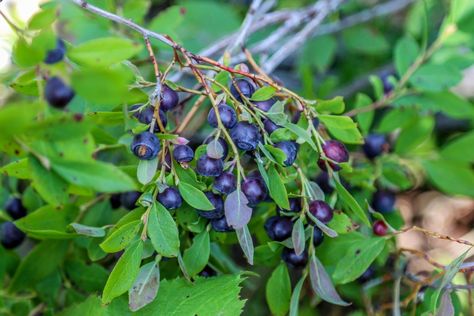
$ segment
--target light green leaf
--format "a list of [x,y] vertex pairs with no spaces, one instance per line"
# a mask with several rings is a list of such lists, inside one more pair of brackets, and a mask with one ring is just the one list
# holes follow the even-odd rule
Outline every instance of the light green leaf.
[[[373,111],[368,111],[364,113],[360,113],[356,115],[356,119],[359,124],[361,130],[362,130],[363,134],[368,134],[373,121],[373,119],[375,112]],[[358,93],[356,97],[355,106],[356,109],[362,108],[366,106],[368,106],[373,103],[372,102],[371,98],[366,95],[362,93]]]
[[440,64],[427,64],[422,66],[411,76],[409,80],[412,85],[417,88],[423,90],[436,92],[446,90],[452,87],[458,83],[462,78],[462,74],[456,69],[448,65]]
[[31,179],[31,171],[29,165],[29,160],[28,158],[25,158],[14,161],[13,161],[6,165],[0,168],[0,174],[2,174],[8,177],[14,177],[20,179]]
[[58,174],[53,171],[49,171],[45,169],[35,157],[31,156],[29,158],[29,164],[33,181],[33,186],[42,198],[48,203],[54,205],[62,205],[66,203],[68,198],[67,189],[67,184]]
[[264,101],[269,99],[275,94],[276,90],[274,87],[270,86],[264,86],[255,91],[251,97],[251,100],[254,101]]
[[289,203],[287,191],[283,181],[280,175],[272,164],[268,169],[268,183],[269,187],[270,195],[273,199],[277,205],[284,209],[288,210],[290,208]]
[[197,209],[202,210],[212,210],[215,208],[212,204],[208,199],[203,192],[192,185],[182,181],[180,181],[178,185],[179,192],[184,200],[191,206]]
[[176,257],[179,252],[179,248],[180,244],[177,226],[169,212],[159,203],[154,203],[150,211],[148,221],[148,234],[156,251],[163,256],[168,257]]
[[338,96],[332,99],[328,100],[319,100],[316,104],[316,110],[320,113],[332,113],[339,114],[343,112],[345,108],[345,104],[343,98],[344,97]]
[[365,224],[369,226],[370,226],[370,222],[369,221],[366,213],[353,197],[342,184],[338,181],[334,181],[335,183],[336,190],[339,194],[339,196],[349,208],[353,211],[355,216],[356,216]]
[[266,299],[272,313],[272,315],[281,316],[286,315],[289,310],[290,305],[291,293],[291,284],[289,275],[287,267],[284,263],[280,263],[280,265],[275,269],[270,277],[267,282],[266,287]]
[[124,249],[136,238],[138,233],[141,226],[141,220],[137,220],[126,224],[113,231],[99,246],[106,252],[110,253],[114,253],[120,251]]
[[408,69],[415,61],[419,54],[419,48],[417,43],[414,38],[409,35],[406,35],[398,41],[395,47],[394,54],[394,59],[395,67],[399,76],[401,77],[405,74]]
[[426,116],[414,122],[410,125],[404,128],[399,135],[397,142],[395,146],[395,152],[401,154],[405,154],[409,153],[428,139],[434,127],[434,118],[430,116]]
[[474,197],[474,191],[471,189],[474,188],[474,172],[469,164],[464,164],[454,161],[450,161],[442,159],[437,160],[429,160],[423,162],[423,165],[431,182],[437,187],[444,192],[455,195],[459,194],[467,196]]
[[360,132],[357,127],[357,124],[353,122],[351,118],[347,116],[320,115],[319,115],[319,118],[333,136],[337,139],[345,143],[352,144],[363,144],[363,138]]
[[206,229],[193,238],[193,242],[190,248],[189,248],[184,251],[183,260],[186,266],[186,270],[190,276],[194,276],[201,271],[202,271],[208,262],[210,253],[210,240],[209,233]]
[[28,29],[33,30],[40,30],[49,26],[56,20],[56,16],[57,12],[56,8],[52,8],[44,9],[38,12],[31,17],[28,23]]

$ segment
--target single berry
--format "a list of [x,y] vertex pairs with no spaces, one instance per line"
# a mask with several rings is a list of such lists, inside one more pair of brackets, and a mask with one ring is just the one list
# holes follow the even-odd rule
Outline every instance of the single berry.
[[198,210],[198,213],[201,217],[209,219],[216,219],[220,218],[225,215],[224,214],[224,203],[222,197],[222,196],[213,193],[209,191],[204,193],[208,199],[214,207],[214,209],[209,211]]
[[144,160],[151,160],[155,158],[160,150],[160,142],[156,135],[150,132],[146,131],[139,134],[135,135],[131,144],[131,150],[139,159]]
[[379,190],[374,193],[374,194],[372,198],[372,202],[371,204],[374,210],[381,213],[388,213],[393,211],[394,209],[396,199],[396,195],[392,192],[385,190]]
[[258,127],[248,122],[243,121],[236,124],[234,128],[230,131],[230,135],[232,139],[238,148],[245,151],[251,151],[256,149],[258,144],[261,140],[261,136]]
[[234,191],[236,190],[236,179],[234,175],[230,172],[223,172],[222,174],[215,178],[213,186],[214,189],[219,192],[223,194],[229,194]]
[[5,207],[5,211],[14,219],[19,219],[26,216],[27,215],[27,211],[25,207],[24,207],[20,198],[11,198],[7,203]]
[[7,249],[11,249],[15,248],[21,244],[25,238],[25,234],[20,230],[11,222],[4,222],[0,227],[0,241],[3,247]]
[[196,166],[196,170],[200,175],[205,176],[212,177],[216,177],[222,174],[224,166],[223,162],[221,159],[217,159],[211,158],[204,154],[198,160]]
[[283,141],[281,142],[275,143],[275,147],[280,149],[285,153],[286,157],[286,158],[283,163],[286,166],[292,166],[295,161],[297,157],[299,146],[296,142],[292,141]]
[[332,220],[333,216],[333,211],[331,207],[325,202],[321,200],[314,200],[316,201],[311,201],[309,205],[309,211],[314,217],[320,221],[325,224],[329,223]]
[[44,63],[49,64],[53,64],[61,61],[64,57],[66,49],[64,41],[58,38],[56,42],[56,47],[53,49],[48,51],[46,56],[44,60]]
[[320,227],[314,226],[313,231],[313,245],[316,247],[320,245],[323,241],[324,239],[324,235],[321,229],[318,228]]
[[277,241],[282,241],[290,237],[292,233],[293,223],[290,217],[280,216],[273,216],[268,219],[264,225],[264,227],[270,239]]
[[162,192],[157,195],[157,199],[165,208],[169,210],[173,210],[179,208],[182,204],[182,198],[178,190],[174,187],[168,187]]
[[320,122],[319,118],[314,118],[312,121],[313,125],[315,129],[318,129]]
[[290,207],[289,211],[294,212],[300,212],[301,210],[301,199],[299,198],[289,198],[289,203]]
[[[138,120],[140,122],[147,125],[151,124],[152,121],[154,116],[154,107],[150,106],[146,107],[140,111],[135,112],[134,115]],[[159,117],[164,128],[167,124],[167,117],[165,112],[160,108],[159,113]],[[159,132],[159,126],[157,122],[156,121],[154,128],[154,132]]]
[[[217,140],[223,149],[223,157],[221,159],[225,160],[228,154],[228,145],[226,141],[222,138],[221,137],[217,139]],[[213,137],[208,137],[210,138],[206,139],[205,144],[208,144],[216,138]]]
[[385,135],[381,134],[370,134],[365,138],[365,142],[362,148],[367,158],[372,159],[378,156],[383,153],[384,149],[388,146],[387,141]]
[[[221,104],[218,106],[218,110],[221,121],[224,126],[224,127],[229,129],[234,127],[237,123],[237,115],[234,109],[228,105],[226,104]],[[211,108],[208,115],[208,122],[212,127],[217,128],[218,126],[218,122],[216,114],[214,108]]]
[[247,177],[242,183],[241,187],[242,191],[245,195],[249,201],[249,205],[253,206],[263,201],[267,198],[268,193],[267,188],[263,179],[262,178],[254,177],[253,178]]
[[271,98],[266,100],[260,101],[252,101],[253,104],[259,109],[267,113],[276,102],[277,101],[275,98]]
[[[329,164],[334,171],[341,170],[337,163],[343,163],[349,161],[349,154],[344,144],[334,140],[330,140],[325,142],[322,146],[323,151],[328,159],[333,160],[328,162]],[[327,171],[326,164],[324,160],[320,159],[318,161],[318,165],[322,170]]]
[[282,127],[276,124],[272,121],[270,119],[266,118],[265,120],[264,118],[263,124],[265,131],[269,134],[271,134],[276,130]]
[[201,272],[199,272],[199,275],[205,278],[213,277],[217,275],[217,272],[208,265],[207,264]]
[[250,98],[253,94],[254,93],[256,88],[254,83],[248,79],[242,78],[243,79],[238,79],[231,83],[230,90],[231,94],[240,102],[244,102],[243,101],[241,94],[247,98]]
[[230,232],[234,230],[231,226],[229,226],[225,217],[224,215],[223,217],[216,219],[212,219],[210,222],[213,229],[217,232]]
[[128,192],[125,192],[120,194],[120,205],[129,210],[132,210],[136,208],[136,206],[137,202],[141,195],[141,193],[136,191],[132,191]]
[[173,156],[175,160],[181,163],[184,162],[189,162],[193,160],[194,156],[194,152],[190,146],[186,145],[175,145],[173,151]]
[[73,90],[68,86],[58,77],[52,77],[47,80],[44,91],[44,95],[48,103],[52,106],[58,108],[64,108],[73,98],[75,94]]
[[330,194],[334,191],[334,187],[331,185],[330,178],[328,173],[324,171],[322,171],[316,178],[315,180],[316,182],[324,193],[329,194]]
[[308,259],[308,254],[306,250],[305,250],[299,255],[297,255],[293,249],[289,248],[284,248],[281,256],[284,262],[289,266],[296,269],[300,269],[305,267],[307,263]]
[[160,108],[161,109],[166,112],[173,109],[178,105],[179,99],[178,93],[166,85],[162,85],[162,95],[161,99]]
[[110,198],[110,204],[113,210],[114,209],[118,209],[121,205],[121,194],[117,193],[118,194],[112,194]]
[[375,275],[375,269],[371,266],[369,266],[365,272],[356,280],[360,283],[364,283],[368,281],[374,277]]
[[386,224],[383,221],[379,220],[378,220],[373,223],[373,233],[378,236],[382,236],[386,235],[388,228]]

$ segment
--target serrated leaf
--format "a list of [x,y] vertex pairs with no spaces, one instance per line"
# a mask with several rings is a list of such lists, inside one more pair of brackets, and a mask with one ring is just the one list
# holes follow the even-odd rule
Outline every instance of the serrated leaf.
[[129,291],[129,304],[130,310],[134,312],[142,308],[153,301],[157,295],[160,283],[160,271],[158,265],[155,261],[153,261],[141,267],[137,277]]
[[151,209],[148,219],[148,234],[156,251],[163,256],[168,257],[174,257],[178,256],[180,243],[179,239],[178,230],[175,222],[169,212],[159,203],[155,203]]
[[120,62],[129,58],[140,52],[142,46],[128,39],[121,37],[109,37],[107,38],[99,38],[88,41],[70,49],[67,54],[70,59],[79,64],[90,66],[108,66]]
[[178,185],[179,192],[184,200],[191,206],[197,209],[202,210],[212,210],[215,208],[212,204],[208,199],[203,192],[192,185],[182,181],[180,181]]
[[210,240],[209,233],[206,229],[193,238],[193,242],[190,248],[189,248],[184,251],[183,258],[186,268],[186,270],[190,276],[194,276],[201,271],[202,271],[208,262],[210,254]]
[[138,274],[142,257],[143,249],[143,242],[139,240],[129,246],[120,258],[114,267],[105,285],[101,300],[103,304],[108,304],[115,298],[128,291],[131,287]]
[[375,237],[362,240],[357,242],[348,249],[345,256],[341,259],[336,267],[333,277],[336,283],[343,284],[353,281],[363,274],[382,251],[385,245],[385,239]]
[[252,237],[248,228],[247,225],[246,225],[241,228],[237,228],[235,229],[236,233],[240,246],[243,251],[248,263],[253,266],[254,248]]
[[287,191],[282,179],[275,167],[271,165],[269,166],[267,174],[268,174],[269,189],[270,195],[277,205],[283,209],[287,210],[290,208]]
[[141,226],[141,220],[136,220],[119,227],[119,228],[114,231],[99,245],[105,252],[112,253],[117,252],[124,249],[136,238],[138,233]]
[[310,275],[311,285],[313,290],[322,300],[338,305],[343,306],[347,306],[351,304],[341,299],[339,295],[336,291],[332,283],[331,279],[325,270],[323,266],[316,256],[313,254],[311,257],[309,265],[310,267]]
[[252,213],[252,209],[248,205],[249,202],[247,198],[240,189],[238,189],[228,195],[224,203],[225,216],[229,225],[236,229],[240,229],[246,226],[250,220]]
[[291,284],[289,275],[287,267],[284,263],[280,263],[280,265],[275,269],[270,277],[267,282],[266,287],[266,299],[270,309],[272,315],[281,316],[286,315],[288,311],[290,306],[291,292]]

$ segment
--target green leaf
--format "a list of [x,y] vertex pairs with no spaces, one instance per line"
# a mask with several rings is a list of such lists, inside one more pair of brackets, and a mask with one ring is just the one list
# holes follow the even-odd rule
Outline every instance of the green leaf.
[[184,200],[191,206],[199,210],[209,211],[215,208],[202,191],[198,189],[192,185],[182,181],[180,181],[178,185],[179,192]]
[[52,142],[62,141],[85,136],[92,130],[93,126],[92,121],[84,117],[80,114],[62,114],[60,115],[56,115],[40,121],[29,128],[26,135],[31,139],[39,139]]
[[337,139],[345,143],[352,144],[363,144],[363,138],[360,132],[357,127],[357,124],[353,122],[351,118],[347,116],[320,115],[319,115],[319,118],[333,136]]
[[[330,65],[333,61],[337,50],[337,42],[334,36],[328,35],[324,35],[311,39],[306,42],[302,51],[302,55],[299,60],[301,68],[306,67],[308,64],[315,67],[319,72],[325,72]],[[316,55],[315,52],[319,52]]]
[[[374,116],[375,112],[373,111],[368,111],[364,113],[360,113],[356,115],[356,119],[359,124],[360,128],[363,133],[364,134],[368,134],[373,121]],[[362,108],[372,104],[372,102],[371,98],[366,95],[362,93],[358,93],[356,97],[355,106],[356,109]]]
[[109,106],[115,106],[123,103],[129,93],[128,84],[132,78],[130,73],[126,72],[121,68],[82,68],[72,73],[71,81],[72,80],[71,84],[77,94],[86,100],[94,104]]
[[74,237],[74,234],[67,233],[67,227],[72,220],[77,216],[78,210],[72,206],[68,206],[62,210],[55,207],[47,205],[39,209],[16,221],[15,223],[19,228],[30,236],[39,239],[61,239]]
[[287,191],[283,181],[280,175],[272,164],[268,169],[268,180],[270,195],[273,199],[277,205],[284,209],[288,210],[290,208],[289,203]]
[[289,315],[292,316],[298,316],[298,314],[299,300],[302,287],[307,276],[303,275],[295,286],[292,296],[291,295],[290,306]]
[[338,96],[332,99],[328,100],[319,100],[316,104],[316,110],[320,113],[330,113],[339,114],[343,112],[345,108],[345,104],[343,98],[344,97]]
[[210,254],[210,239],[208,231],[204,230],[193,238],[193,242],[190,248],[186,249],[184,252],[183,258],[188,274],[193,277],[198,273],[203,270],[208,262]]
[[153,301],[156,297],[160,283],[160,271],[158,265],[154,260],[145,265],[140,268],[140,271],[133,285],[129,291],[129,306],[131,311],[136,311],[142,308]]
[[124,249],[136,238],[138,233],[141,226],[141,220],[137,220],[126,224],[113,231],[100,245],[100,246],[105,252],[112,253],[118,252]]
[[383,116],[377,128],[377,132],[382,133],[388,133],[393,131],[398,128],[404,128],[405,126],[418,119],[418,115],[416,109],[412,108],[395,108],[391,110],[387,114]]
[[474,150],[466,150],[474,148],[474,131],[460,136],[451,141],[441,149],[440,154],[443,158],[454,161],[458,161],[464,163],[470,163],[474,162]]
[[349,208],[353,211],[355,216],[356,216],[365,224],[369,226],[370,226],[370,222],[369,221],[366,213],[357,202],[354,198],[347,190],[339,181],[334,181],[335,183],[336,190],[339,194],[339,196]]
[[64,264],[65,271],[70,280],[78,287],[83,290],[93,292],[102,290],[107,280],[109,273],[109,271],[100,265],[95,263],[89,264],[85,264],[84,262],[77,260],[66,261],[65,266]]
[[352,222],[348,216],[344,213],[339,211],[334,211],[334,215],[332,220],[328,224],[328,226],[339,234],[345,234],[349,232],[354,229],[354,226]]
[[2,174],[8,177],[14,177],[20,179],[31,179],[31,171],[29,165],[29,160],[28,158],[25,158],[14,161],[13,161],[6,165],[0,168],[0,174]]
[[62,205],[66,203],[68,198],[67,189],[67,184],[58,174],[53,171],[45,169],[35,157],[31,156],[29,158],[29,164],[33,181],[33,186],[42,198],[48,203],[54,205]]
[[465,165],[458,162],[440,159],[438,160],[428,160],[423,162],[423,165],[431,182],[437,187],[444,192],[455,195],[459,194],[467,196],[474,197],[474,193],[472,189],[474,186],[474,173],[471,167],[467,164]]
[[179,252],[179,248],[180,244],[177,226],[169,212],[159,203],[154,203],[150,211],[148,219],[148,235],[156,251],[163,256],[168,257],[176,257]]
[[306,130],[297,125],[292,123],[286,122],[283,126],[292,132],[297,136],[303,141],[307,143],[316,151],[318,151],[317,147],[316,146],[311,137],[311,134]]
[[342,35],[343,40],[348,49],[357,52],[369,55],[377,55],[385,53],[389,49],[389,45],[387,41],[384,37],[382,31],[377,31],[364,26],[358,26],[345,30]]
[[142,184],[147,184],[152,180],[155,175],[157,171],[158,163],[158,157],[155,158],[151,160],[140,160],[137,169],[137,177],[138,181]]
[[356,279],[365,272],[381,252],[385,245],[385,238],[368,238],[357,242],[348,249],[345,256],[341,258],[337,266],[333,275],[334,280],[336,283],[343,284],[350,282]]
[[281,316],[286,315],[289,310],[290,305],[291,293],[291,284],[289,275],[287,267],[284,263],[280,263],[280,265],[275,269],[270,277],[267,282],[266,287],[266,299],[270,309],[272,315]]
[[21,103],[9,103],[8,105],[0,107],[0,140],[9,140],[9,136],[17,136],[27,130],[34,123],[35,119],[40,111],[44,109],[46,105],[39,103],[30,103],[25,102]]
[[44,9],[38,12],[31,17],[28,23],[28,29],[31,30],[40,30],[50,26],[56,19],[57,11],[55,7],[51,8]]
[[8,288],[9,292],[14,292],[31,287],[51,274],[56,271],[63,260],[69,245],[68,241],[56,240],[50,240],[48,241],[44,241],[35,246],[22,261],[16,271]]
[[428,91],[441,91],[446,90],[452,87],[458,83],[462,78],[462,74],[456,69],[448,65],[442,64],[427,64],[422,66],[411,76],[409,80],[412,85],[417,88]]
[[275,94],[276,90],[277,89],[271,86],[265,86],[256,90],[251,97],[251,100],[254,101],[264,101],[269,99]]
[[297,255],[301,255],[305,249],[305,240],[306,242],[305,234],[305,230],[302,218],[300,216],[296,221],[293,226],[292,232],[292,236],[291,237],[294,250]]
[[142,257],[143,249],[143,242],[139,240],[134,243],[127,248],[114,267],[108,279],[103,291],[102,300],[102,304],[107,304],[117,297],[128,291],[131,287],[138,274]]
[[398,41],[395,47],[394,54],[394,61],[396,70],[399,76],[401,77],[405,74],[408,69],[415,61],[419,54],[419,48],[417,43],[414,38],[409,35],[406,35]]
[[123,37],[111,37],[107,38],[101,38],[90,40],[70,49],[68,52],[68,57],[73,61],[81,65],[94,66],[106,66],[114,64],[132,57],[142,50],[142,46],[141,45]]
[[235,231],[241,248],[244,253],[245,257],[247,258],[247,262],[251,265],[253,265],[254,251],[254,247],[252,237],[247,225],[245,225],[241,228],[236,228]]
[[431,134],[434,127],[434,120],[432,116],[427,116],[415,121],[410,125],[403,129],[400,133],[395,146],[395,152],[401,154],[405,154],[410,152],[428,139]]
[[75,230],[75,232],[78,234],[91,237],[103,237],[107,234],[106,233],[105,229],[101,227],[95,227],[84,225],[77,223],[73,223],[69,225]]
[[69,182],[79,186],[93,189],[99,192],[111,192],[111,193],[132,191],[136,190],[136,186],[133,180],[126,174],[117,167],[113,165],[98,161],[69,161],[57,159],[52,160],[52,169]]

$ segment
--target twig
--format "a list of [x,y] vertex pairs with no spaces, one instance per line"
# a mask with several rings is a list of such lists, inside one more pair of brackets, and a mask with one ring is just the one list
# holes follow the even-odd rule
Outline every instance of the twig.
[[417,231],[434,238],[439,239],[452,241],[460,244],[467,245],[474,248],[474,244],[466,240],[461,239],[457,239],[452,237],[435,232],[433,232],[417,226],[412,226],[399,231],[394,234],[399,234],[407,232],[412,230]]
[[243,45],[249,33],[251,25],[252,25],[256,16],[258,8],[262,5],[262,0],[253,0],[251,5],[238,32],[236,40],[230,43],[227,50],[231,53],[237,48]]
[[265,64],[262,68],[267,73],[271,72],[283,61],[303,44],[326,17],[346,0],[322,0],[317,3],[318,10],[315,16],[304,28],[288,41],[267,60]]

